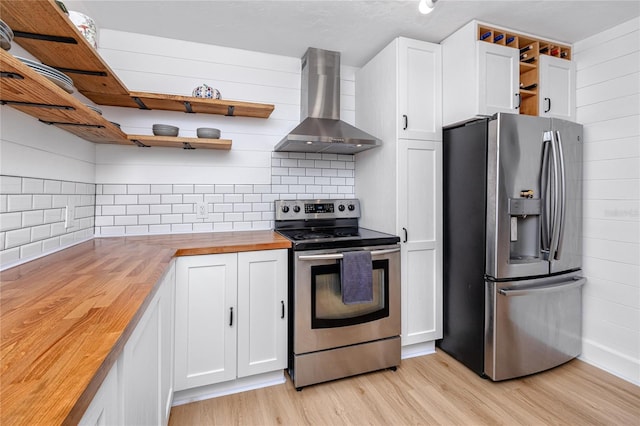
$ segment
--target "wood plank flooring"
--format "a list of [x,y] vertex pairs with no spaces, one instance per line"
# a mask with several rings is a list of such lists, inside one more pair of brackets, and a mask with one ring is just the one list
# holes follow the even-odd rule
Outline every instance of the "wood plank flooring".
[[174,407],[171,413],[169,425],[436,425],[548,425],[640,425],[640,388],[581,361],[575,360],[549,371],[524,378],[495,383],[479,377],[439,349],[436,354],[403,360],[397,371],[381,371],[308,387],[298,393],[289,379],[286,384]]

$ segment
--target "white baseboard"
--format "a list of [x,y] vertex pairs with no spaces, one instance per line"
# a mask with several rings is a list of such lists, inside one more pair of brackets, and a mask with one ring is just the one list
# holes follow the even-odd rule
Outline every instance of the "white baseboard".
[[425,342],[404,346],[401,349],[401,358],[406,359],[435,353],[435,341],[431,341],[429,342]]
[[286,379],[284,375],[284,370],[278,370],[276,371],[238,379],[221,383],[175,392],[173,398],[173,406],[177,406],[189,403],[242,392],[285,383]]
[[578,358],[583,361],[634,384],[640,386],[640,359],[627,356],[590,340],[583,340],[582,345],[582,353]]

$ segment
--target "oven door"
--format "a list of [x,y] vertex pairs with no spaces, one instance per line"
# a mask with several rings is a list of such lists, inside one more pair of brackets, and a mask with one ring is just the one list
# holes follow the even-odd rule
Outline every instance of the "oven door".
[[[351,345],[400,335],[400,248],[396,245],[348,249],[307,251],[295,252],[294,274],[295,280],[293,287],[294,297],[294,354],[300,354]],[[367,250],[371,252],[373,273],[373,302],[367,303],[346,305],[342,303],[340,267],[343,252],[351,250]]]

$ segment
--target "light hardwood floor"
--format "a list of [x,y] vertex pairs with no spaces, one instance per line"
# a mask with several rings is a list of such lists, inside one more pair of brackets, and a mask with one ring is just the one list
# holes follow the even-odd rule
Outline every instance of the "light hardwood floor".
[[448,355],[438,350],[436,354],[403,360],[397,371],[381,371],[308,387],[297,393],[289,379],[285,384],[175,407],[171,411],[170,425],[432,425],[547,425],[640,425],[640,388],[576,359],[549,371],[523,378],[496,383],[480,378]]

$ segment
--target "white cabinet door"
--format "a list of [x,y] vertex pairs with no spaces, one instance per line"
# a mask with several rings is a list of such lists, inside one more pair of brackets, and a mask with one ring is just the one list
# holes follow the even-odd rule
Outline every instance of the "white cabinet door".
[[571,61],[546,55],[540,55],[539,60],[539,115],[542,116],[560,118],[575,121],[575,95],[576,91],[575,70],[575,64]]
[[161,373],[161,295],[156,294],[126,344],[122,355],[123,379],[124,424],[131,425],[160,425],[162,408],[160,389]]
[[407,345],[434,340],[442,337],[442,184],[441,177],[442,151],[441,142],[400,140],[398,148],[398,210],[399,226],[398,233],[402,239],[402,256],[401,261],[402,287],[402,344]]
[[399,118],[399,137],[408,139],[441,140],[442,106],[441,75],[442,71],[441,60],[441,45],[418,41],[400,37],[399,42],[398,86]]
[[[478,41],[477,46],[478,81],[477,114],[489,116],[499,112],[517,113],[520,105],[519,90],[519,49]],[[459,99],[458,102],[466,102],[466,99]]]
[[160,369],[161,373],[161,387],[160,392],[161,396],[162,412],[161,425],[167,425],[172,404],[174,389],[174,319],[175,305],[174,301],[175,297],[175,263],[172,263],[164,278],[163,283],[160,289],[161,293],[161,298],[160,302],[161,312],[160,326],[161,332],[161,365]]
[[231,380],[236,377],[237,279],[237,255],[234,253],[210,255],[180,257],[177,261],[175,357],[175,391]]
[[119,416],[118,387],[118,361],[116,361],[94,397],[79,423],[82,426],[106,426],[120,424]]
[[243,252],[238,254],[238,378],[287,368],[287,250],[266,250],[253,252]]

